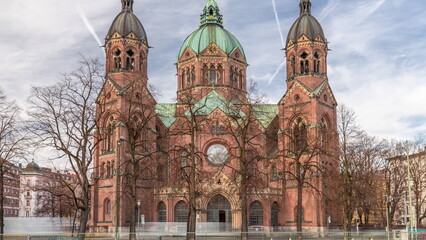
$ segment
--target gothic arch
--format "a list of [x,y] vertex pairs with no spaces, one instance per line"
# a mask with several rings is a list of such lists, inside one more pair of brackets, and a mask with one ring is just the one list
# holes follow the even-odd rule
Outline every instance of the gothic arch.
[[160,201],[157,206],[157,218],[158,222],[167,222],[167,209],[166,204],[162,201]]
[[131,47],[127,47],[125,51],[125,66],[126,70],[133,71],[137,70],[136,68],[137,64],[136,61],[137,57],[136,55],[137,51],[133,48]]
[[209,202],[216,196],[221,195],[226,198],[229,202],[231,206],[231,209],[237,209],[239,205],[238,200],[235,196],[234,194],[229,194],[225,189],[221,188],[217,189],[215,189],[210,192],[209,193],[206,197],[201,200],[201,208],[203,209],[207,209],[208,207]]
[[177,202],[174,208],[174,221],[177,222],[186,222],[188,221],[188,217],[189,207],[187,203],[185,201],[181,200],[182,201]]
[[259,201],[254,201],[250,204],[249,211],[249,224],[250,226],[254,225],[258,225],[263,226],[264,221],[263,206]]
[[111,200],[109,198],[105,198],[104,200],[103,209],[103,220],[106,221],[107,217],[111,215]]

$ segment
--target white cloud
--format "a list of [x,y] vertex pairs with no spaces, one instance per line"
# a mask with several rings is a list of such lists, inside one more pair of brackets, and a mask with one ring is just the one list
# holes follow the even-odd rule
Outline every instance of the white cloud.
[[[339,102],[345,103],[356,110],[362,127],[372,134],[387,137],[409,137],[426,130],[425,124],[412,124],[413,121],[422,121],[421,116],[425,114],[421,104],[425,102],[425,88],[426,44],[423,40],[426,36],[426,17],[424,13],[426,4],[423,0],[353,0],[349,1],[333,0],[323,1],[313,0],[313,15],[320,19],[332,50],[329,54],[329,79]],[[46,85],[57,81],[61,73],[72,71],[77,66],[80,53],[90,57],[103,58],[103,54],[92,35],[105,36],[112,21],[121,9],[119,0],[36,0],[0,1],[2,12],[0,16],[0,50],[3,54],[0,69],[1,86],[12,99],[16,99],[23,105],[32,85]],[[224,26],[238,38],[244,47],[249,63],[248,75],[254,78],[263,92],[267,92],[271,102],[277,102],[285,92],[285,67],[277,72],[277,67],[285,61],[281,40],[271,2],[255,0],[230,0],[218,2],[224,15]],[[199,18],[204,2],[197,0],[144,0],[135,2],[135,12],[143,23],[152,47],[149,57],[149,81],[163,91],[162,101],[169,102],[174,99],[176,88],[176,69],[174,65],[179,48],[186,37],[199,26]],[[298,0],[276,0],[276,9],[284,36],[298,15]],[[76,7],[80,6],[93,28],[92,32],[87,29]],[[268,85],[275,72],[277,77]]]

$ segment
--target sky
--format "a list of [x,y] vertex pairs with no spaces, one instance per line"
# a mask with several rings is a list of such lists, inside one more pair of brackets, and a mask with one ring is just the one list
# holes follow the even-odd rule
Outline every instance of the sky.
[[[338,103],[346,105],[356,111],[358,124],[370,134],[382,138],[411,138],[426,132],[426,16],[426,0],[312,0],[312,13],[322,24],[330,49],[328,57],[328,77]],[[104,50],[100,47],[114,18],[121,10],[121,0],[22,0],[4,1],[0,2],[0,50],[2,57],[0,68],[0,85],[10,100],[16,100],[24,109],[32,86],[45,86],[53,84],[61,79],[61,74],[70,72],[78,67],[81,56],[104,59]],[[238,38],[245,50],[249,64],[247,76],[258,83],[259,90],[267,94],[270,103],[277,103],[286,91],[283,43],[292,24],[299,15],[299,0],[217,0],[224,18],[224,27]],[[199,27],[199,17],[206,0],[135,0],[134,12],[140,19],[147,33],[150,47],[149,60],[149,82],[162,92],[159,102],[172,102],[176,95],[177,80],[175,62],[180,46],[188,35]]]

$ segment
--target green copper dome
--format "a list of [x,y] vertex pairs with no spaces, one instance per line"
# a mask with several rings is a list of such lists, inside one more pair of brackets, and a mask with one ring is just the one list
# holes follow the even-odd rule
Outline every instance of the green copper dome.
[[195,31],[188,36],[181,47],[179,52],[178,59],[181,57],[187,47],[188,47],[197,54],[199,54],[204,50],[211,44],[214,43],[223,51],[228,55],[238,48],[245,59],[244,51],[242,46],[235,36],[228,31],[223,28],[222,23],[222,16],[220,13],[217,3],[213,0],[209,0],[206,4],[200,17],[200,28]]

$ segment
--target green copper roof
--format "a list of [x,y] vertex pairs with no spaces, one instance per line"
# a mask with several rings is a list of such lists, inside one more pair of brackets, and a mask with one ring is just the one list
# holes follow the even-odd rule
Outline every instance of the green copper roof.
[[215,0],[208,0],[203,10],[203,12],[200,16],[200,22],[201,26],[205,24],[211,23],[220,25],[221,27],[223,23],[223,22],[222,18],[224,17],[220,14],[220,10]]
[[176,120],[175,116],[176,110],[176,104],[157,104],[156,107],[156,112],[158,115],[160,119],[166,127],[170,127],[175,121]]
[[278,114],[278,105],[266,104],[262,104],[264,105],[257,105],[253,107],[253,114],[265,128],[269,127],[269,126]]
[[229,55],[238,48],[245,59],[245,54],[242,46],[235,36],[228,31],[223,28],[222,23],[222,16],[219,11],[217,3],[213,0],[209,0],[206,4],[202,13],[200,23],[200,28],[195,31],[188,36],[181,47],[179,53],[178,58],[179,60],[187,47],[194,51],[198,55],[207,48],[210,44],[214,43],[224,52]]
[[[210,114],[215,110],[219,108],[219,109],[225,113],[231,115],[235,115],[244,116],[246,115],[242,112],[231,103],[224,98],[223,96],[215,91],[212,91],[194,105],[193,110],[196,115],[202,116],[206,116]],[[187,111],[185,115],[189,116],[191,112]]]

